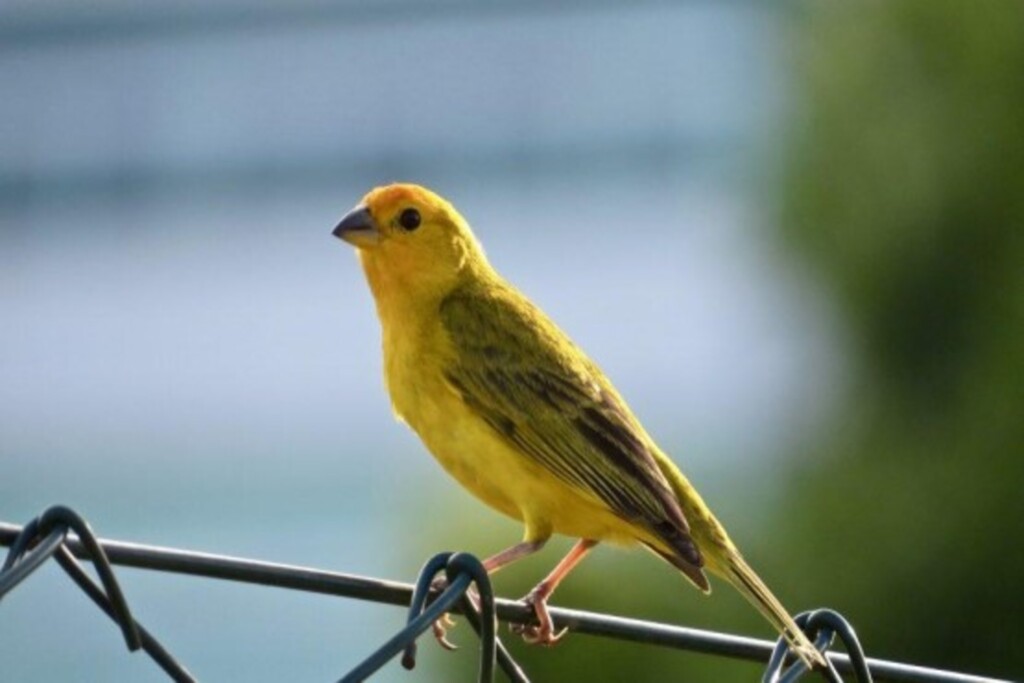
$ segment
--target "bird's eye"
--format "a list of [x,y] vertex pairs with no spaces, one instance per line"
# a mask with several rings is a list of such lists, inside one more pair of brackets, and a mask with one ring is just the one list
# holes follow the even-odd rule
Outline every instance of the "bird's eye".
[[408,208],[403,210],[399,217],[398,222],[405,230],[410,231],[414,230],[420,226],[421,220],[420,212],[413,208]]

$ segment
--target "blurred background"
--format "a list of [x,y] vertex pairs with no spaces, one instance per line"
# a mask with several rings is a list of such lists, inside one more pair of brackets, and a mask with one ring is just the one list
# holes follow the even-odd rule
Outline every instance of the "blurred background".
[[[1020,481],[1024,470],[1024,7],[1018,2],[907,0],[846,6],[795,2],[367,2],[180,1],[174,4],[8,0],[0,15],[0,520],[23,524],[52,502],[74,505],[102,536],[412,581],[425,557],[446,548],[488,555],[520,539],[520,527],[487,510],[447,479],[412,435],[392,419],[381,381],[378,322],[351,249],[329,235],[338,218],[375,184],[418,181],[449,197],[471,221],[497,268],[550,313],[610,375],[651,432],[697,484],[753,564],[793,612],[828,604],[855,624],[869,655],[1016,679],[1024,675]],[[202,680],[333,681],[401,626],[403,609],[122,568],[119,575],[136,616]],[[17,588],[0,607],[0,656],[5,681],[165,680],[144,655],[127,656],[115,627],[52,566]],[[723,583],[706,599],[647,553],[601,548],[563,585],[555,604],[770,638],[768,625]],[[534,680],[757,680],[761,666],[572,635],[553,651],[508,644]],[[467,680],[476,668],[475,638],[464,624],[452,636],[466,647],[451,655],[426,642],[415,674],[390,663],[379,681]],[[563,540],[496,580],[499,594],[517,598],[551,567],[569,543]]]

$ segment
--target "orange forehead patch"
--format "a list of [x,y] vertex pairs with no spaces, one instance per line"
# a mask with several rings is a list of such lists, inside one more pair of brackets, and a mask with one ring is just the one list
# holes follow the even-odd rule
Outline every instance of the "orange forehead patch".
[[391,207],[401,203],[410,203],[431,205],[437,203],[437,196],[425,188],[411,184],[393,184],[375,188],[365,196],[364,203],[371,208],[382,208]]

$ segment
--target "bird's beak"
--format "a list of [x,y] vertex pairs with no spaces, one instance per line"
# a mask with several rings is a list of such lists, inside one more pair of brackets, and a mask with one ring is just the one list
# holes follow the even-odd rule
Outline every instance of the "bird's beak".
[[363,205],[358,205],[342,218],[333,231],[333,235],[358,247],[363,247],[373,245],[379,242],[380,234],[377,224],[367,207]]

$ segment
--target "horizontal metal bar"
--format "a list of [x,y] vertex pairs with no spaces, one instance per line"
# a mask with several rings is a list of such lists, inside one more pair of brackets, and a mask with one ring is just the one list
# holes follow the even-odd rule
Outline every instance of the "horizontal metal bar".
[[[408,605],[414,589],[411,584],[303,567],[177,549],[100,539],[100,543],[111,563],[135,568],[172,572],[353,598],[403,606]],[[550,612],[557,627],[567,627],[574,632],[703,653],[762,662],[767,662],[774,646],[774,642],[721,633],[570,609],[551,607]],[[876,680],[905,681],[920,683],[1010,683],[1001,680],[869,658],[868,665]],[[534,618],[533,610],[517,601],[496,599],[498,619],[516,623],[530,623]],[[0,546],[9,546],[21,530],[21,526],[0,522]],[[829,652],[828,657],[840,672],[852,672],[849,659],[845,654]],[[69,535],[68,546],[77,557],[84,557],[83,548],[76,537]]]

